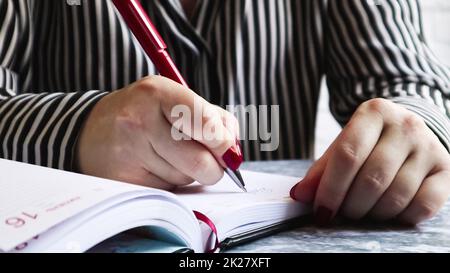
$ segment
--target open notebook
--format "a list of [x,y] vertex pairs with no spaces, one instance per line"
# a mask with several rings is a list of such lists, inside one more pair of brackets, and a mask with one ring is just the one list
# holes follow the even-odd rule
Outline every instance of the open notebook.
[[289,190],[300,179],[290,177],[242,171],[249,193],[243,193],[225,176],[216,186],[206,187],[196,184],[178,190],[175,194],[154,189],[10,161],[0,160],[0,249],[4,252],[142,252],[173,252],[189,250],[197,252],[205,252],[231,246],[278,231],[289,226],[299,218],[309,214],[310,207],[292,201],[289,197]]

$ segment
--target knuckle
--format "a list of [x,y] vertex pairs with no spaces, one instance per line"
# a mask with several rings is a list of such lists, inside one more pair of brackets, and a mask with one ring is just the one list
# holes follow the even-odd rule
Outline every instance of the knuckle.
[[410,201],[401,194],[389,194],[384,201],[384,207],[390,211],[391,211],[397,214],[398,213],[402,212],[408,205]]
[[356,148],[352,145],[348,143],[343,143],[338,147],[336,152],[337,160],[343,164],[350,167],[350,168],[355,167],[358,163],[360,159],[360,158],[359,154]]
[[152,75],[144,78],[143,78],[135,83],[133,87],[133,93],[138,95],[139,97],[143,96],[151,98],[158,98],[162,95],[160,91],[161,90],[160,81],[161,76]]
[[363,176],[362,182],[364,183],[363,185],[371,192],[381,192],[387,187],[388,181],[386,175],[383,171],[374,171]]
[[423,120],[418,116],[412,113],[408,113],[408,114],[404,116],[401,122],[401,126],[402,128],[404,133],[408,134],[415,133],[419,130],[421,130],[425,125]]
[[387,110],[391,103],[390,101],[385,99],[380,98],[376,98],[367,101],[362,104],[360,108],[364,111],[381,113],[385,112]]

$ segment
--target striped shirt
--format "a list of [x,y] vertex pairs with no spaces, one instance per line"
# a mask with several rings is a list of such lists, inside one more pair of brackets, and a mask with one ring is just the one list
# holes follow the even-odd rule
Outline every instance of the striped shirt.
[[[141,0],[143,5],[168,44],[169,51],[191,88],[211,102],[220,105],[279,105],[280,147],[272,152],[261,152],[259,146],[263,140],[250,141],[245,140],[243,144],[246,160],[258,160],[298,158],[311,158],[313,154],[317,102],[321,83],[325,76],[330,94],[330,108],[336,119],[344,126],[361,102],[378,97],[387,98],[420,115],[446,146],[450,149],[450,70],[437,59],[425,42],[419,5],[416,1],[395,0],[199,0],[189,20],[178,0]],[[84,0],[76,1],[0,0],[0,157],[56,168],[71,170],[77,138],[83,122],[95,103],[110,91],[118,89],[147,75],[158,73],[110,1],[102,0]],[[241,124],[245,124],[246,116],[240,116]]]

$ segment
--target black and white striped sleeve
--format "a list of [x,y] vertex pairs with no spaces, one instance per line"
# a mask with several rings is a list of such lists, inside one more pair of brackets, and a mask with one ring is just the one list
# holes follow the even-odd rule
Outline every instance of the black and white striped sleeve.
[[378,97],[390,99],[422,117],[427,124],[441,140],[450,151],[450,70],[437,59],[426,43],[423,33],[419,3],[415,0],[330,0],[327,11],[328,15],[327,30],[327,82],[330,90],[331,108],[333,114],[341,124],[345,124],[356,109],[363,101]]
[[32,39],[29,28],[29,1],[5,0],[0,0],[0,146],[0,157],[50,167],[68,170],[72,170],[74,151],[76,140],[84,119],[94,104],[105,93],[97,91],[74,93],[26,93],[30,90],[21,90],[31,78],[31,74],[26,73],[30,58],[32,44]]

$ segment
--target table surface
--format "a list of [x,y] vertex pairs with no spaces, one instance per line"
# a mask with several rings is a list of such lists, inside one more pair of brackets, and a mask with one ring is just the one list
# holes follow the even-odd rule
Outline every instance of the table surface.
[[[227,252],[261,253],[306,252],[450,252],[450,201],[436,217],[413,228],[408,228],[384,224],[352,224],[342,221],[331,227],[325,228],[318,228],[312,225],[306,225],[289,231],[283,232],[228,250]],[[288,175],[300,177],[304,175],[312,162],[308,161],[278,161],[274,162],[254,162],[244,163],[241,169]]]

